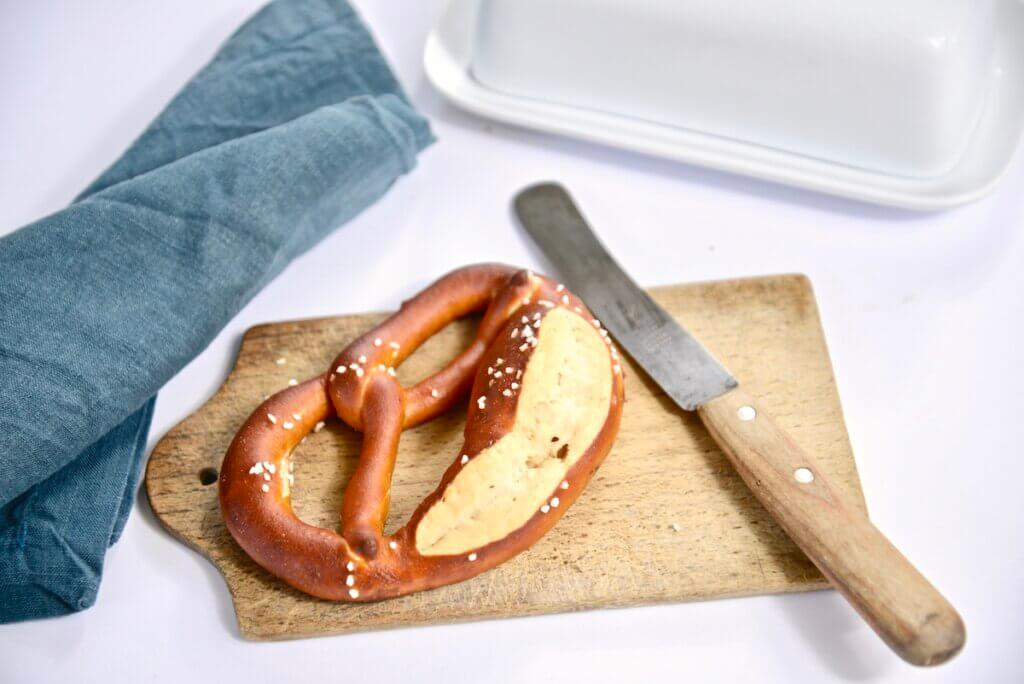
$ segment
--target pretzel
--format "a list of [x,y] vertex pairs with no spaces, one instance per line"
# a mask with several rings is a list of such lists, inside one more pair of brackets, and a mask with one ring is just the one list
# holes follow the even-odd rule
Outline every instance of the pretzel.
[[[300,591],[329,600],[363,602],[389,598],[469,579],[522,552],[551,528],[577,498],[610,449],[618,429],[623,401],[623,378],[618,356],[599,323],[576,297],[550,279],[504,265],[474,265],[451,272],[402,305],[399,311],[346,347],[325,373],[270,396],[251,414],[230,444],[222,465],[219,488],[221,508],[227,529],[256,563]],[[358,465],[346,488],[341,509],[341,533],[303,523],[291,510],[292,452],[303,439],[333,415],[364,435]],[[433,493],[424,498],[406,525],[387,537],[383,532],[390,500],[390,483],[402,430],[436,417],[453,405],[471,389],[464,444]],[[453,319],[486,309],[472,343],[442,370],[406,389],[399,384],[395,370],[414,350]]]

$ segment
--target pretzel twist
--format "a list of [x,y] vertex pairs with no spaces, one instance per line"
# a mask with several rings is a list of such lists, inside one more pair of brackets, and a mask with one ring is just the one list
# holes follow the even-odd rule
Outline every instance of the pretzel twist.
[[[228,449],[221,468],[220,499],[226,526],[245,551],[259,564],[297,589],[324,599],[371,602],[468,579],[514,556],[542,536],[575,500],[609,450],[619,424],[624,386],[618,356],[601,327],[576,297],[550,279],[503,265],[485,264],[454,270],[402,305],[399,311],[346,347],[323,374],[269,397],[247,419]],[[300,521],[291,509],[292,453],[305,436],[333,414],[364,435],[358,465],[346,488],[341,509],[341,534]],[[437,489],[423,500],[406,525],[388,537],[383,533],[390,502],[390,484],[402,430],[439,416],[473,387],[463,449],[445,473]],[[424,342],[452,320],[485,309],[473,342],[443,369],[406,389],[399,384],[394,370]],[[560,444],[553,427],[584,440],[584,445]],[[525,372],[538,347],[538,361]]]

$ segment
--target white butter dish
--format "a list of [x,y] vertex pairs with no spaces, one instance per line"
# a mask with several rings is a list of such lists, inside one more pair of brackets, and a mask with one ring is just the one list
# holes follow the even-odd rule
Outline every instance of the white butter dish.
[[717,0],[452,0],[428,41],[424,62],[430,81],[459,106],[496,119],[730,171],[878,203],[921,209],[937,209],[976,199],[987,191],[1012,159],[1024,120],[1024,3],[1015,0]]

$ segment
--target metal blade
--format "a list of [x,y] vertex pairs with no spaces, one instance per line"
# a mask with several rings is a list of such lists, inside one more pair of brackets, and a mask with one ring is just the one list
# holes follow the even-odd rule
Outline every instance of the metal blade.
[[521,191],[514,200],[516,213],[527,231],[556,267],[569,288],[582,298],[621,345],[681,408],[691,410],[737,386],[737,382],[724,367],[715,360],[700,343],[687,332],[623,271],[601,244],[583,218],[565,189],[558,184],[540,184]]

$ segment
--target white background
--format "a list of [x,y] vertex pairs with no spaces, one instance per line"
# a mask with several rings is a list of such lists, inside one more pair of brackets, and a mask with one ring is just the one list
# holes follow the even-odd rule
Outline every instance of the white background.
[[[555,177],[570,187],[614,254],[645,285],[802,271],[814,282],[868,504],[875,520],[960,609],[968,627],[968,646],[955,662],[935,670],[916,670],[897,660],[834,592],[641,608],[402,630],[280,643],[248,643],[239,637],[225,585],[211,565],[162,531],[141,495],[121,542],[110,551],[97,606],[75,616],[0,627],[0,682],[188,681],[257,682],[281,676],[308,681],[726,681],[1021,682],[1020,639],[1024,632],[1024,504],[1016,486],[1024,479],[1021,325],[1024,266],[1024,154],[988,198],[965,208],[929,216],[877,208],[486,122],[453,109],[426,83],[419,57],[440,2],[357,1],[414,102],[432,121],[439,140],[384,199],[294,263],[244,309],[159,395],[150,445],[213,393],[231,365],[242,331],[258,322],[389,308],[449,268],[489,259],[545,268],[509,215],[509,198],[527,183]],[[78,2],[0,0],[0,234],[59,209],[114,159],[260,2],[256,0],[98,0]]]

